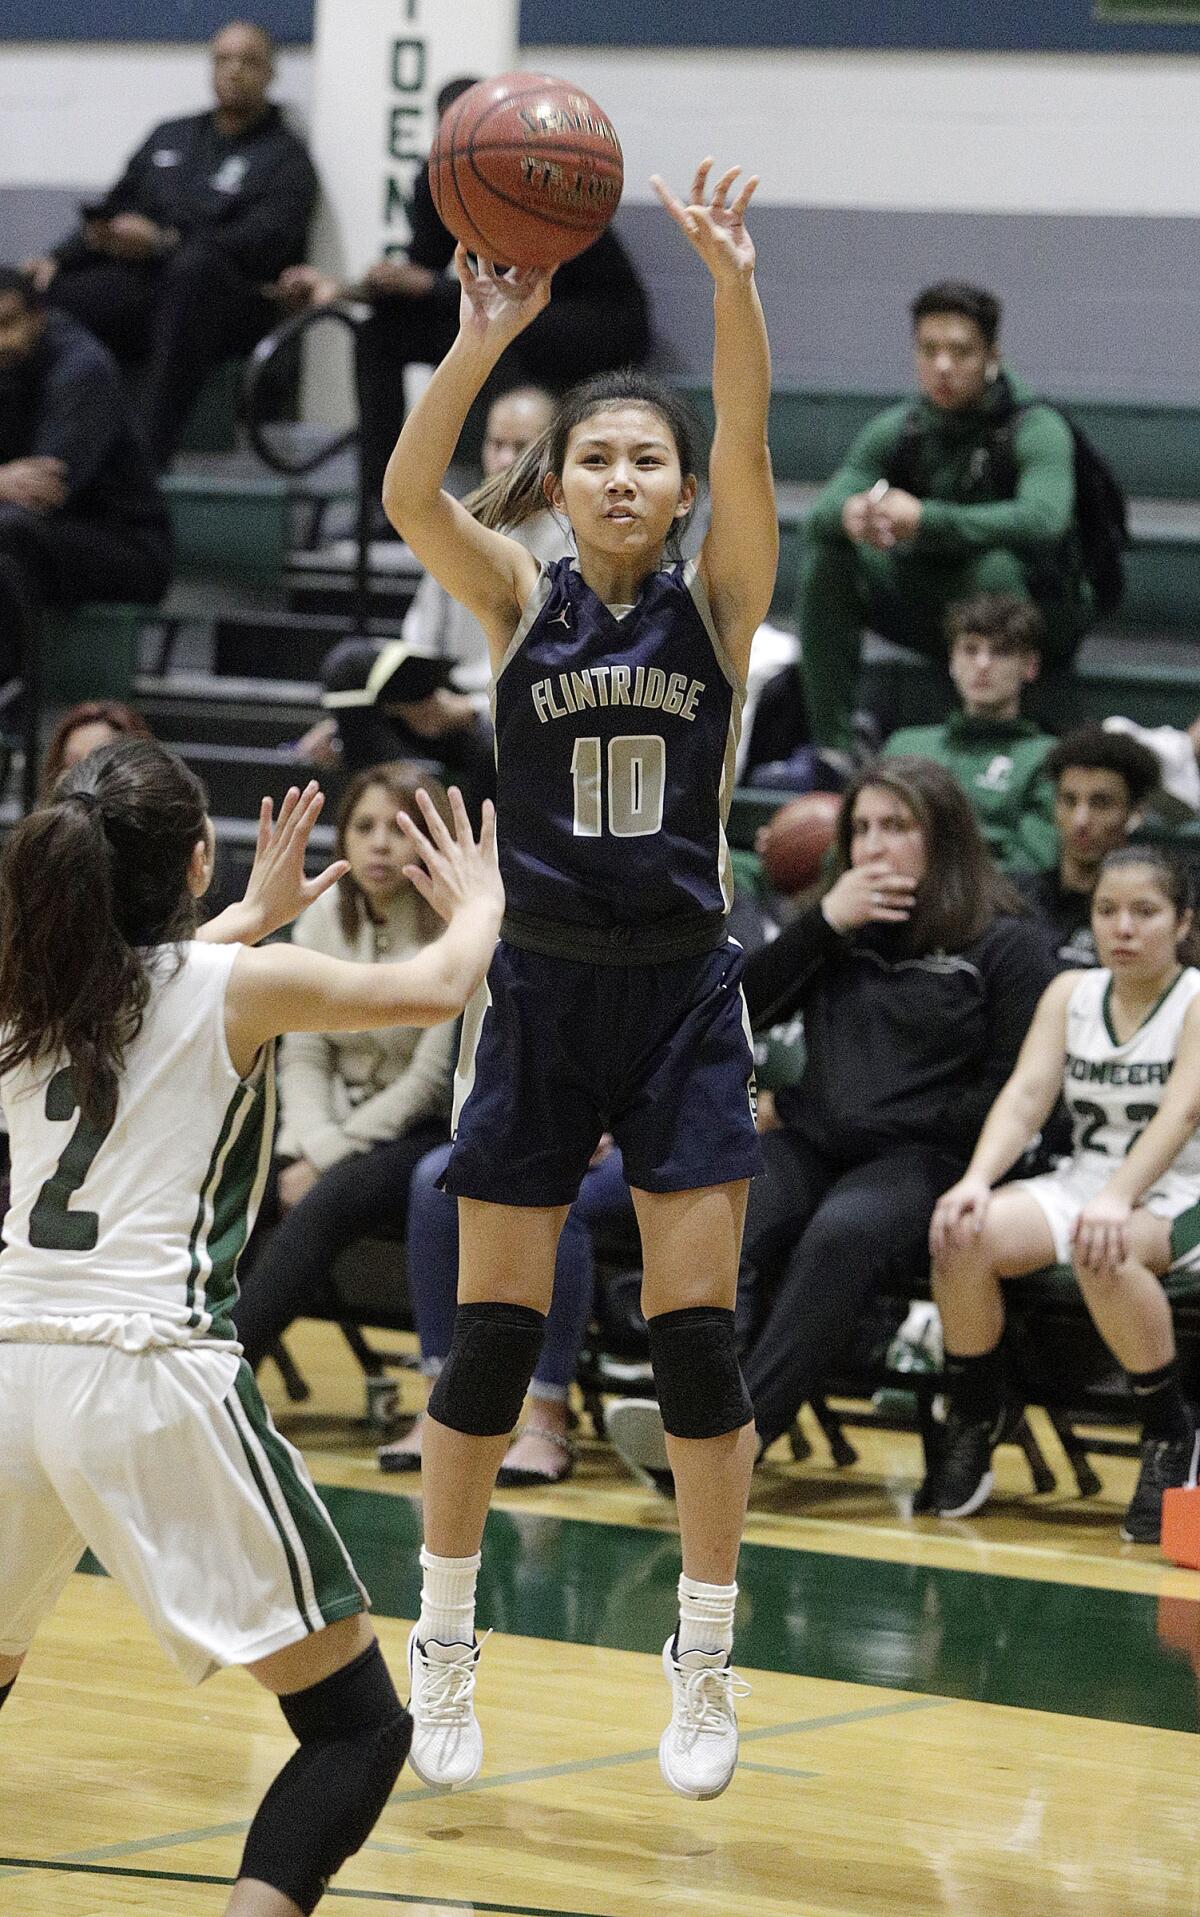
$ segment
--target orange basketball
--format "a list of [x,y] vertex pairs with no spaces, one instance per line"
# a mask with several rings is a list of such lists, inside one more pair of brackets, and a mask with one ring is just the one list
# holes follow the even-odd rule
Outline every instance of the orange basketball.
[[459,97],[442,116],[430,155],[428,180],[441,221],[472,254],[506,266],[550,268],[582,252],[607,225],[617,208],[623,185],[623,159],[619,139],[609,119],[589,96],[568,83],[539,73],[512,72],[479,82]]
[[791,894],[814,882],[819,874],[823,858],[834,838],[842,802],[838,794],[813,792],[798,797],[779,809],[763,829],[757,840],[757,848],[768,877],[779,893]]

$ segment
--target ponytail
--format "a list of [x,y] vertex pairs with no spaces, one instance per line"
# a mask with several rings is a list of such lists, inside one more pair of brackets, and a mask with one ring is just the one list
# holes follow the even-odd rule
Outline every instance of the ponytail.
[[95,751],[62,779],[53,800],[19,822],[0,853],[0,1074],[44,1060],[69,1059],[75,1099],[85,1119],[103,1125],[112,1121],[125,1049],[140,1031],[151,989],[155,948],[191,937],[197,917],[186,879],[195,844],[206,835],[204,790],[185,766],[150,741],[123,740]]

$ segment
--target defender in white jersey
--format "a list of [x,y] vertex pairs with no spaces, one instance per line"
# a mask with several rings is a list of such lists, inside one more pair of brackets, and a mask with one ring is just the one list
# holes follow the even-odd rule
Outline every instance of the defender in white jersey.
[[[12,1148],[12,1188],[0,1260],[0,1706],[11,1690],[31,1638],[87,1545],[132,1594],[167,1653],[193,1682],[228,1664],[244,1664],[275,1695],[300,1743],[253,1820],[228,1911],[242,1917],[290,1917],[313,1910],[332,1874],[370,1833],[406,1756],[411,1733],[366,1616],[368,1598],[298,1453],[273,1429],[230,1321],[238,1256],[252,1225],[273,1136],[273,1041],[280,1031],[439,1023],[460,1011],[491,958],[503,904],[489,813],[477,848],[457,793],[453,836],[421,792],[432,843],[402,814],[413,848],[406,874],[449,923],[441,938],[405,962],[357,966],[280,944],[256,950],[193,939],[195,905],[212,876],[212,832],[194,775],[151,741],[104,746],[65,776],[51,801],[16,827],[0,858],[0,1092]],[[292,915],[345,869],[302,881],[303,847],[320,799],[286,801],[279,832],[291,839]],[[240,936],[237,910],[208,932]]]
[[[1004,1416],[999,1348],[1004,1320],[1002,1281],[1054,1263],[1072,1265],[1096,1327],[1128,1374],[1143,1415],[1141,1470],[1121,1531],[1128,1541],[1157,1542],[1164,1489],[1196,1482],[1200,1448],[1196,1416],[1180,1386],[1170,1306],[1161,1281],[1170,1270],[1200,1267],[1200,983],[1189,881],[1172,860],[1149,848],[1127,846],[1104,859],[1092,903],[1092,928],[1103,969],[1060,974],[1044,994],[1013,1073],[991,1109],[967,1172],[939,1201],[931,1226],[934,1292],[944,1324],[949,1407],[941,1459],[930,1487],[930,1508],[947,1518],[967,1515],[983,1505],[992,1488],[990,1452]],[[1035,1139],[1061,1093],[1074,1123],[1074,1152],[1051,1173],[991,1189]]]

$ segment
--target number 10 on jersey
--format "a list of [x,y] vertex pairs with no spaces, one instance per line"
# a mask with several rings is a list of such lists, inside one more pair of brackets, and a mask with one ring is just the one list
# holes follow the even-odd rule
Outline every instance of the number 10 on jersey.
[[[654,835],[662,828],[666,771],[665,741],[661,735],[620,735],[609,740],[607,751],[607,830],[612,837],[634,837]],[[595,735],[576,739],[571,764],[574,798],[574,836],[600,837],[604,831],[603,741]]]

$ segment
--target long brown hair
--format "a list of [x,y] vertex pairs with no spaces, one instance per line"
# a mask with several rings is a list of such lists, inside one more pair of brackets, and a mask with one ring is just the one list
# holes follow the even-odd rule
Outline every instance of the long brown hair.
[[206,796],[200,783],[183,763],[151,740],[120,739],[98,749],[64,775],[53,799],[26,816],[11,832],[0,855],[0,1074],[42,1059],[69,1058],[75,1097],[84,1116],[97,1125],[111,1122],[125,1049],[140,1030],[150,992],[154,949],[186,940],[195,931],[196,907],[186,880],[195,845],[207,835]]
[[914,816],[924,836],[927,871],[917,890],[911,919],[898,929],[898,944],[911,955],[960,951],[980,936],[997,914],[1025,915],[1026,908],[1015,888],[997,871],[965,791],[950,773],[930,759],[899,755],[863,767],[845,790],[834,841],[837,878],[850,867],[853,812],[856,799],[865,788],[883,788],[900,800]]
[[153,736],[144,718],[134,708],[120,701],[96,699],[77,704],[64,713],[53,733],[44,755],[39,790],[39,801],[49,798],[64,768],[67,745],[72,733],[85,726],[104,724],[119,736],[149,738]]
[[[422,817],[415,798],[418,787],[425,788],[447,825],[452,823],[447,793],[440,782],[409,761],[384,762],[358,771],[349,781],[340,799],[335,822],[336,858],[347,858],[346,845],[351,818],[365,792],[375,784],[384,788],[397,811],[403,809],[419,822]],[[338,913],[341,929],[347,943],[354,943],[369,915],[366,898],[351,872],[338,881]],[[442,924],[432,907],[417,893],[416,914],[420,943],[427,943],[439,934]]]

